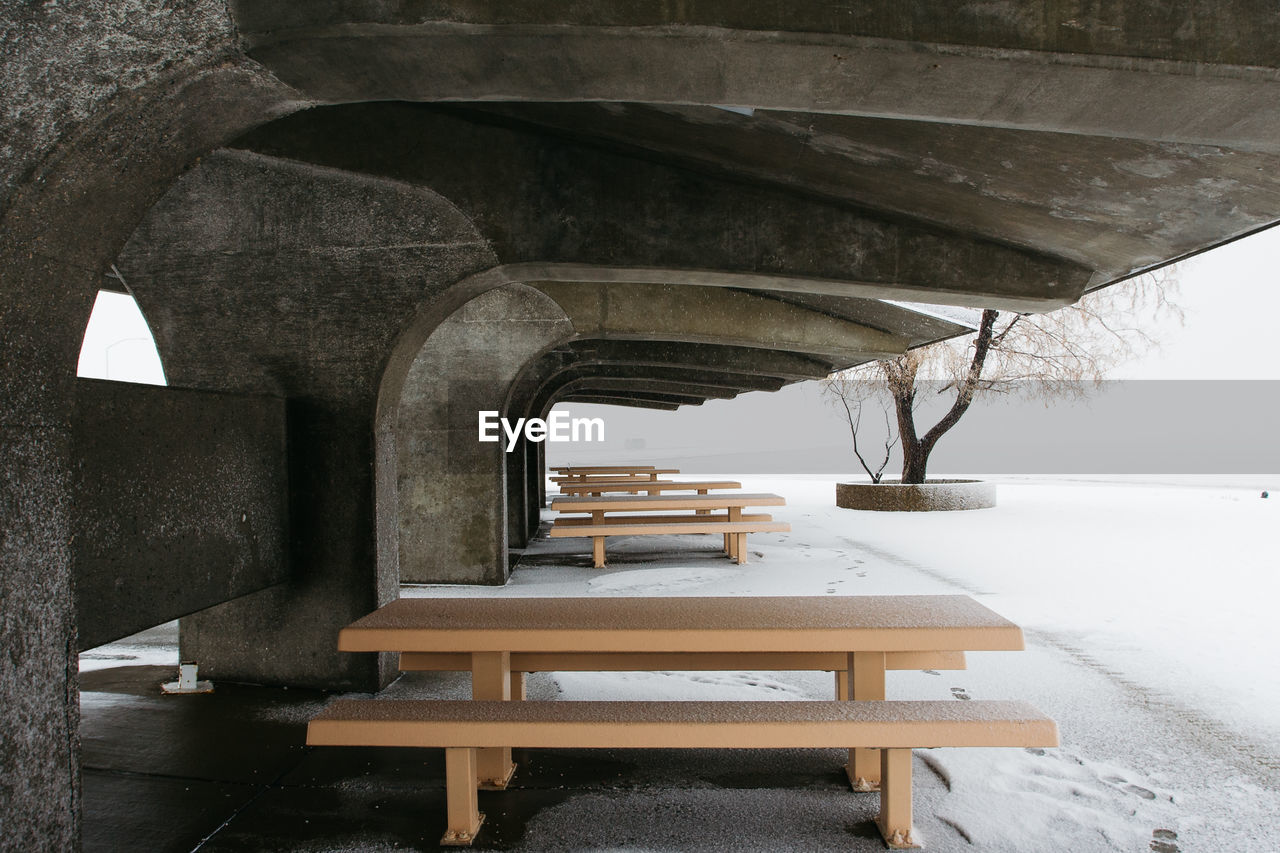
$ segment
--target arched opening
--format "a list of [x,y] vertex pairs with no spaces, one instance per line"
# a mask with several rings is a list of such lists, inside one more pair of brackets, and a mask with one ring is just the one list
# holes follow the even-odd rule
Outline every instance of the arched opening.
[[[380,407],[378,444],[377,505],[380,579],[394,576],[407,583],[504,583],[507,577],[507,508],[509,457],[505,441],[479,442],[478,421],[480,411],[505,412],[511,388],[528,363],[552,346],[572,338],[573,328],[563,310],[549,297],[526,285],[508,284],[471,297],[431,330],[406,368],[389,370]],[[386,398],[387,388],[397,389],[396,399]],[[520,444],[511,453],[525,453]]]
[[132,295],[103,289],[98,292],[83,338],[77,366],[77,377],[92,378],[155,385],[167,385],[164,368],[149,325]]

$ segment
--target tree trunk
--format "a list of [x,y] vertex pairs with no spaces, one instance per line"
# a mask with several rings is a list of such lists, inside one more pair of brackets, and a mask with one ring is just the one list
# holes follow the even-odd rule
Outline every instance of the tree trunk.
[[909,388],[894,388],[894,396],[902,439],[903,459],[902,484],[923,484],[926,480],[927,462],[932,450],[941,436],[954,426],[969,407],[980,380],[986,357],[991,347],[998,310],[987,309],[983,312],[971,362],[964,378],[958,385],[956,398],[948,412],[922,438],[917,438],[912,408],[915,395],[915,373],[910,376]]

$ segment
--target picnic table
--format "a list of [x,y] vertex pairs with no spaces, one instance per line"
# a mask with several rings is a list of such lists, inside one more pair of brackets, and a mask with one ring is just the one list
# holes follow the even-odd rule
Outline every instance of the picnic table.
[[562,494],[569,495],[591,495],[598,496],[606,493],[655,494],[673,491],[690,491],[705,495],[709,490],[740,489],[742,484],[736,481],[720,480],[691,481],[653,480],[633,480],[623,481],[603,481],[579,480],[561,483],[559,487]]
[[[593,564],[598,568],[605,566],[605,540],[607,536],[709,533],[722,533],[724,551],[739,563],[746,563],[746,534],[750,532],[785,532],[791,528],[784,522],[776,522],[768,515],[743,515],[743,508],[785,505],[785,500],[777,494],[724,492],[715,494],[673,495],[618,495],[553,497],[550,508],[563,514],[590,514],[590,520],[586,522],[557,518],[548,534],[553,538],[590,537],[593,543]],[[695,515],[649,515],[656,512],[670,513],[693,510]],[[642,515],[617,515],[635,511]],[[714,510],[724,510],[724,514],[716,514]]]
[[[338,650],[349,652],[398,652],[401,669],[471,669],[474,700],[523,699],[524,672],[565,669],[634,670],[700,669],[713,670],[764,669],[837,671],[838,699],[885,700],[885,670],[897,668],[955,668],[957,657],[970,650],[1022,650],[1022,629],[965,595],[917,596],[526,598],[401,598],[350,624],[339,633]],[[881,771],[878,749],[851,748],[846,772],[856,790],[875,790]],[[486,787],[503,788],[514,769],[508,746],[481,750],[476,760]]]
[[558,477],[552,477],[553,482],[576,481],[597,478],[626,479],[641,479],[656,480],[660,475],[680,473],[679,469],[669,468],[660,469],[651,465],[641,466],[566,466],[553,469],[562,475]]

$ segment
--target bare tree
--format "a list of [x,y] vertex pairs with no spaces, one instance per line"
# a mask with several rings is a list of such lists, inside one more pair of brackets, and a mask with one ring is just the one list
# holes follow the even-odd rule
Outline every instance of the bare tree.
[[879,393],[880,381],[872,378],[849,378],[836,374],[829,378],[822,390],[829,400],[841,408],[847,420],[851,434],[853,451],[860,464],[874,483],[880,483],[885,469],[889,463],[893,448],[898,442],[898,433],[890,426],[888,409],[877,406],[882,412],[885,422],[885,433],[882,457],[873,470],[859,447],[858,439],[864,405],[875,398]]
[[[892,446],[900,443],[903,457],[902,483],[924,483],[929,457],[940,438],[957,424],[978,394],[1013,394],[1045,400],[1082,396],[1098,386],[1111,368],[1156,345],[1148,330],[1151,322],[1168,318],[1181,320],[1181,311],[1169,300],[1177,289],[1176,271],[1168,267],[1089,294],[1073,305],[1043,314],[1023,314],[984,309],[974,333],[911,351],[896,358],[861,365],[831,376],[824,385],[824,394],[844,408],[854,439],[854,452],[874,483],[879,483]],[[857,438],[864,404],[878,396],[886,412],[894,411],[896,423],[885,443],[886,458],[874,474],[858,449]],[[926,379],[938,383],[937,394],[954,394],[949,408],[934,425],[920,435],[915,419]]]

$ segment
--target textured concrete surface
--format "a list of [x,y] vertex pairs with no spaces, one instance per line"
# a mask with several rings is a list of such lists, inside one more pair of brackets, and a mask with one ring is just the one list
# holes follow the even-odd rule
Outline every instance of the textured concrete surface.
[[[932,4],[709,3],[670,5],[454,2],[434,4],[91,0],[74,4],[7,4],[0,14],[0,81],[8,108],[0,114],[0,402],[3,448],[3,630],[13,664],[2,675],[4,767],[35,768],[3,798],[5,829],[74,850],[78,809],[74,681],[66,662],[76,644],[69,558],[75,355],[95,292],[115,262],[155,326],[170,381],[185,388],[285,396],[290,470],[290,582],[189,619],[183,641],[225,675],[293,685],[375,685],[387,664],[349,664],[330,651],[333,628],[395,593],[395,487],[379,477],[394,467],[397,390],[430,329],[487,287],[538,281],[744,289],[824,317],[899,338],[920,324],[847,300],[893,296],[956,304],[1040,308],[1071,301],[1084,289],[1267,226],[1280,218],[1277,15],[1255,0],[1203,5],[1193,0],[980,4],[943,10]],[[698,402],[702,397],[615,388],[605,400],[662,407]],[[703,360],[706,364],[752,345],[799,344],[760,328]],[[796,373],[824,359],[788,349]],[[434,103],[333,104],[385,98]],[[752,116],[724,112],[714,104],[754,108]]]
[[279,398],[221,394],[84,379],[78,381],[76,418],[73,432],[75,465],[72,564],[76,599],[79,649],[90,648],[287,580],[287,483],[284,402]]
[[509,285],[470,300],[430,335],[413,363],[404,382],[397,423],[398,526],[399,572],[405,583],[504,583],[507,577],[506,439],[491,443],[477,442],[478,411],[504,411],[511,387],[523,367],[543,351],[572,337],[573,328],[558,304],[538,291],[521,285]]
[[904,484],[888,481],[877,484],[863,483],[836,483],[836,505],[845,509],[884,511],[905,511],[918,512],[968,510],[995,507],[997,498],[996,484],[973,480],[931,480],[921,484]]

